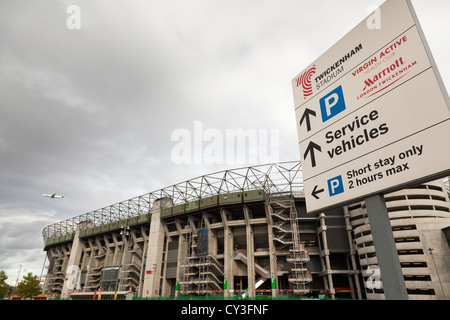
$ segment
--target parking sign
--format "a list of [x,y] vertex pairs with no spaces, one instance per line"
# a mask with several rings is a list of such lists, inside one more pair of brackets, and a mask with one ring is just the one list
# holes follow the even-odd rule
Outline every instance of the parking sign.
[[390,192],[416,184],[450,175],[450,104],[448,96],[411,4],[409,0],[389,0],[379,8],[382,24],[381,28],[372,28],[369,19],[364,20],[337,43],[292,80],[300,154],[302,162],[304,186],[308,213],[359,201],[371,195]]

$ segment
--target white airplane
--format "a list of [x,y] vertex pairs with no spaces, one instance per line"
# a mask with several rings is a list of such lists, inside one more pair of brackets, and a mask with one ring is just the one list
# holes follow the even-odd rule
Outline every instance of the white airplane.
[[44,197],[57,198],[64,198],[64,195],[58,195],[55,193],[53,194],[43,194]]

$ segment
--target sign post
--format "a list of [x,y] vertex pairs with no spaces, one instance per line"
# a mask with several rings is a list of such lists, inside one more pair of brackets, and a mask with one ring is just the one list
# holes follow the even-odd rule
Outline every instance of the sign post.
[[389,300],[408,300],[408,295],[395,242],[392,232],[386,232],[386,230],[392,230],[383,194],[378,194],[365,199],[365,202],[367,210],[378,263],[380,270],[385,298]]
[[[407,296],[396,251],[385,203],[380,198],[384,194],[450,175],[450,145],[447,141],[450,134],[450,101],[416,16],[410,0],[387,0],[378,10],[376,15],[382,18],[379,26],[374,29],[373,16],[363,21],[297,76],[292,81],[300,153],[302,161],[303,177],[307,211],[311,213],[366,200],[372,233],[380,261],[380,270],[384,277],[383,285],[386,291],[391,286],[385,282],[392,276],[398,295],[385,292],[388,298],[402,298]],[[397,266],[389,271],[388,261]],[[384,258],[384,251],[391,253]]]

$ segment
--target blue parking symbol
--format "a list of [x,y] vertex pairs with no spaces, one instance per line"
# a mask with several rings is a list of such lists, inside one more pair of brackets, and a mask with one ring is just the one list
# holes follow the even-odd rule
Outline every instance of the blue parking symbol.
[[319,100],[322,117],[322,121],[325,122],[342,112],[346,109],[346,106],[343,93],[342,86],[340,86],[335,89]]
[[340,194],[344,192],[344,188],[342,178],[342,176],[338,176],[334,178],[328,180],[328,188],[330,196],[331,197]]

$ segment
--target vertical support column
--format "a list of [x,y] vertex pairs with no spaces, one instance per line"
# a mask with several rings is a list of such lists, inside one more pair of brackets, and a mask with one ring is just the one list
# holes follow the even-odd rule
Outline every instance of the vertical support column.
[[161,296],[167,297],[170,296],[171,291],[170,282],[166,279],[167,265],[168,260],[169,244],[172,240],[168,238],[166,242],[165,250],[164,250],[166,254],[165,255],[165,261],[163,262],[166,267],[165,266],[164,271],[162,275],[162,280],[161,278],[162,283]]
[[73,239],[72,246],[65,273],[69,275],[64,282],[63,287],[61,293],[61,298],[68,298],[70,293],[72,293],[74,288],[78,285],[77,281],[79,281],[81,270],[79,269],[79,265],[81,257],[82,249],[82,245],[79,236],[80,226],[78,226]]
[[269,256],[270,268],[270,274],[272,285],[272,297],[278,297],[278,286],[277,267],[277,263],[276,250],[274,245],[273,236],[273,231],[271,211],[272,209],[270,208],[268,203],[265,204],[265,209],[268,231]]
[[[50,247],[49,249],[48,247],[46,254],[47,254],[47,258],[49,262],[49,267],[48,265],[47,273],[45,277],[44,290],[46,290],[50,291],[51,289],[51,284],[53,279],[53,275],[54,265],[55,261],[53,261],[53,266],[52,263],[52,257],[55,256],[55,252],[54,248]],[[50,267],[50,266],[52,266],[51,270]]]
[[119,243],[118,238],[117,240],[118,234],[113,233],[115,234],[112,235],[114,244],[112,256],[112,266],[120,266],[121,264],[121,259],[120,261],[121,253],[121,246]]
[[255,275],[254,252],[254,239],[253,230],[250,224],[248,208],[244,205],[243,209],[245,218],[246,228],[246,232],[247,254],[247,276],[248,286],[247,293],[248,297],[253,298],[255,295]]
[[224,296],[229,298],[230,294],[230,290],[234,290],[234,277],[233,273],[234,255],[235,255],[234,248],[234,241],[232,233],[227,223],[227,217],[225,209],[220,208],[220,212],[222,220],[224,224],[224,289]]
[[[84,280],[84,282],[80,282],[80,285],[85,286],[87,283],[87,274],[89,266],[89,261],[90,257],[85,252],[83,256],[82,260],[80,264],[80,281],[83,280]],[[83,278],[81,278],[81,272],[83,272],[84,270],[85,277]],[[84,291],[86,291],[85,289]]]
[[144,274],[143,297],[155,297],[160,296],[161,273],[164,238],[164,230],[163,225],[160,219],[160,210],[164,205],[166,199],[165,198],[154,201],[152,209],[150,229],[147,254],[145,276]]
[[92,243],[90,239],[88,239],[87,242],[89,247],[87,252],[89,252],[89,256],[88,260],[87,265],[88,268],[86,277],[85,286],[84,292],[93,291],[91,288],[92,282],[92,273],[95,266],[95,262],[94,255],[92,248]]
[[141,273],[138,287],[137,296],[142,297],[143,289],[143,284],[145,275],[146,259],[146,254],[145,254],[148,250],[148,239],[147,232],[146,228],[141,227],[141,233],[144,239],[142,253],[143,255],[141,263]]
[[126,280],[125,280],[127,273],[127,261],[129,257],[129,251],[128,253],[129,246],[128,242],[130,231],[130,227],[128,226],[123,226],[123,228],[121,231],[121,238],[120,253],[119,268],[120,266],[119,272],[119,276],[118,283],[116,287],[116,291],[121,291],[125,285]]
[[380,270],[383,286],[385,298],[388,300],[408,300],[408,295],[399,259],[397,250],[387,209],[383,195],[377,194],[365,199],[370,225],[378,263]]
[[177,263],[176,280],[175,287],[175,297],[180,296],[181,292],[180,293],[181,287],[180,282],[184,281],[184,274],[185,270],[182,266],[185,262],[187,245],[186,234],[183,234],[183,227],[179,219],[175,219],[175,224],[178,234],[178,240]]
[[207,251],[207,254],[213,257],[216,257],[217,253],[217,239],[214,233],[211,231],[210,226],[210,222],[208,214],[204,213],[202,215],[202,219],[204,222],[204,228],[208,229]]
[[179,228],[179,222],[177,222],[177,227],[179,230],[178,244],[177,261],[176,285],[175,292],[175,297],[178,297],[180,294],[180,289],[179,283],[184,280],[183,279],[184,274],[182,266],[184,264],[186,255],[186,238],[181,232],[182,228]]
[[350,217],[349,213],[348,208],[347,206],[344,206],[344,217],[346,225],[347,234],[350,250],[351,268],[355,271],[354,278],[357,294],[358,299],[362,300],[362,294],[359,280],[358,275],[356,272],[358,269],[357,270],[356,257],[355,259],[356,252],[352,237],[352,227],[350,223]]
[[331,267],[329,255],[329,251],[328,247],[326,231],[327,229],[325,222],[325,214],[321,212],[320,217],[320,231],[322,235],[322,240],[323,246],[321,255],[324,260],[325,260],[325,264],[328,283],[330,294],[333,300],[335,297],[335,292],[334,285],[331,272]]

